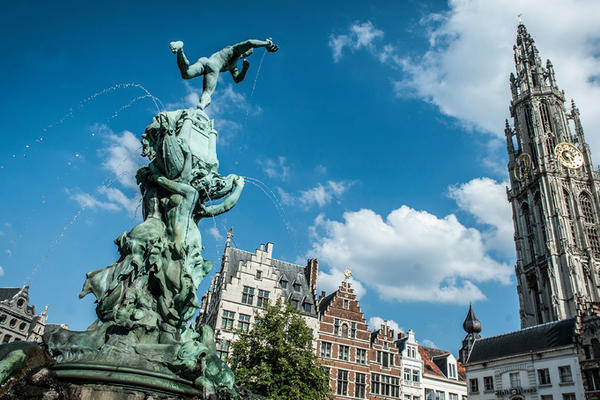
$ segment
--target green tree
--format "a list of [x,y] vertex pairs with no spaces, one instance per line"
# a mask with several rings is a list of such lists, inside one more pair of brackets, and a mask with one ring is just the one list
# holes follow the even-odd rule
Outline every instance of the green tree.
[[256,394],[264,396],[269,400],[323,400],[331,397],[328,374],[318,362],[312,343],[312,332],[301,316],[297,308],[288,303],[283,303],[280,299],[273,305],[267,303],[262,314],[255,313],[255,322],[249,332],[240,331],[238,340],[232,344],[232,353],[229,361],[237,383],[243,385]]

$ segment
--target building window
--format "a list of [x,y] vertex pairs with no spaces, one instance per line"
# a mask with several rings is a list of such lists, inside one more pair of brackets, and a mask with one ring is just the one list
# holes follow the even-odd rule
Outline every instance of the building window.
[[559,366],[558,369],[559,369],[560,383],[564,384],[573,383],[572,375],[571,373],[571,369],[569,365],[565,366]]
[[449,393],[449,400],[458,400],[458,394],[453,393]]
[[380,392],[381,395],[388,396],[390,395],[390,376],[385,375],[381,375],[381,379]]
[[[484,391],[493,391],[493,377],[491,376],[486,376],[483,378],[484,386]],[[450,400],[452,400],[451,398]]]
[[343,323],[341,329],[341,336],[345,338],[349,337],[348,336],[348,325],[345,323]]
[[16,325],[17,321],[17,320],[13,318],[12,320],[11,318],[10,324],[9,322],[10,327],[14,327]]
[[420,400],[420,396],[413,396],[413,400]]
[[600,369],[596,368],[597,369],[587,370],[586,369],[585,374],[588,388],[586,389],[589,391],[596,391],[600,390]]
[[431,389],[425,389],[425,400],[435,400],[435,391]]
[[338,352],[338,359],[346,361],[350,360],[349,359],[349,346],[341,345],[339,345]]
[[407,357],[412,358],[416,358],[416,351],[415,347],[411,346],[407,346]]
[[470,393],[476,393],[479,391],[478,384],[478,379],[476,378],[474,378],[469,380],[469,389]]
[[218,355],[221,360],[225,360],[228,356],[228,354],[230,346],[230,341],[221,340],[217,339],[215,342]]
[[349,309],[349,300],[345,299],[343,301],[343,308],[345,309]]
[[303,303],[303,306],[304,312],[309,313],[312,311],[312,305],[309,303]]
[[254,288],[246,286],[244,286],[243,290],[242,299],[242,303],[252,305],[253,303],[254,292]]
[[588,238],[588,240],[593,256],[597,258],[600,257],[600,241],[597,230],[594,226],[589,226],[586,230]]
[[537,371],[538,373],[538,377],[539,385],[550,385],[551,383],[549,371],[550,370],[546,368],[544,369],[538,369]]
[[391,391],[390,395],[393,397],[398,398],[400,397],[400,378],[398,377],[391,377]]
[[541,400],[553,400],[553,396],[551,395],[541,395]]
[[436,391],[436,400],[444,400],[445,398],[445,392],[441,391]]
[[7,318],[5,314],[1,314],[3,315],[0,315],[0,323],[3,324],[5,323],[6,319]]
[[26,326],[27,325],[23,322],[22,322],[19,327],[19,328],[21,331],[25,330]]
[[261,280],[262,278],[262,271],[258,270],[257,269],[256,274],[255,276],[257,280]]
[[284,289],[286,289],[288,284],[288,281],[286,280],[281,280],[280,283],[280,287]]
[[371,376],[371,393],[374,394],[379,394],[380,388],[380,375],[375,373],[372,373]]
[[412,373],[413,382],[418,383],[420,380],[420,371],[418,369],[414,369]]
[[300,292],[301,285],[298,283],[294,283],[293,286],[293,290],[296,292]]
[[337,387],[337,395],[340,395],[347,396],[348,392],[348,371],[342,370],[338,370]]
[[357,349],[356,351],[357,363],[364,364],[366,364],[366,357],[367,353],[366,349]]
[[270,293],[269,291],[261,290],[259,288],[257,302],[257,306],[261,307],[265,307],[268,302]]
[[291,301],[291,305],[296,308],[298,308],[299,304],[299,300],[295,299],[292,299]]
[[221,329],[227,330],[231,330],[233,327],[234,320],[235,316],[234,312],[224,310],[223,313],[222,320]]
[[509,373],[510,383],[510,384],[512,388],[516,388],[521,386],[520,375],[520,373],[519,372]]
[[581,208],[585,223],[594,223],[595,221],[592,204],[588,195],[584,193],[580,197],[580,202]]
[[576,397],[574,393],[563,393],[562,396],[563,400],[576,400]]
[[332,347],[332,343],[326,342],[321,342],[321,357],[327,358],[331,358]]
[[456,364],[453,363],[449,363],[448,366],[448,377],[451,378],[456,378]]
[[407,368],[404,368],[404,380],[408,382],[409,381],[411,380],[411,370]]
[[338,318],[335,318],[334,321],[334,335],[339,335],[340,321]]
[[357,398],[365,398],[366,392],[366,375],[362,373],[355,373],[355,391],[354,396]]
[[238,325],[238,329],[243,330],[241,331],[247,332],[249,331],[250,323],[250,315],[240,314],[239,315]]
[[6,334],[3,339],[3,343],[9,343],[11,339],[11,335]]
[[351,338],[355,338],[356,336],[356,322],[352,322],[351,325],[351,329],[350,336]]

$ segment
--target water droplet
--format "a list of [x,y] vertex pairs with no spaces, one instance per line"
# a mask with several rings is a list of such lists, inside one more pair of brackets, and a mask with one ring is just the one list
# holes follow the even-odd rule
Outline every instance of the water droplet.
[[25,148],[30,148],[30,145],[26,145]]
[[76,153],[75,156],[76,158],[80,157],[79,153]]

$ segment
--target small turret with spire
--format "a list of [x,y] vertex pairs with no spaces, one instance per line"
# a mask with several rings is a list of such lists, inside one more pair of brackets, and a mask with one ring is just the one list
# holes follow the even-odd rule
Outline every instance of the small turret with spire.
[[466,363],[474,343],[478,339],[482,337],[478,334],[481,332],[482,328],[481,322],[476,317],[471,304],[470,303],[468,312],[466,317],[463,323],[463,328],[467,334],[463,342],[462,348],[459,351],[459,362]]

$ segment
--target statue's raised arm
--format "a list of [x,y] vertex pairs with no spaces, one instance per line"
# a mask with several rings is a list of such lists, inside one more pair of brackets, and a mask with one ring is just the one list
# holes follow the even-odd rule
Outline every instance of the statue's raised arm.
[[[179,41],[171,42],[170,45],[171,51],[177,55],[177,63],[183,79],[191,79],[200,76],[204,76],[203,89],[198,108],[203,110],[210,104],[212,95],[216,87],[219,73],[229,71],[234,81],[238,83],[244,79],[249,66],[249,62],[246,58],[253,54],[253,49],[263,47],[269,52],[277,52],[278,46],[274,44],[271,38],[263,40],[250,39],[224,48],[208,57],[201,57],[193,64],[190,63],[183,51],[183,42]],[[239,60],[243,60],[242,68],[240,71],[237,65]]]

